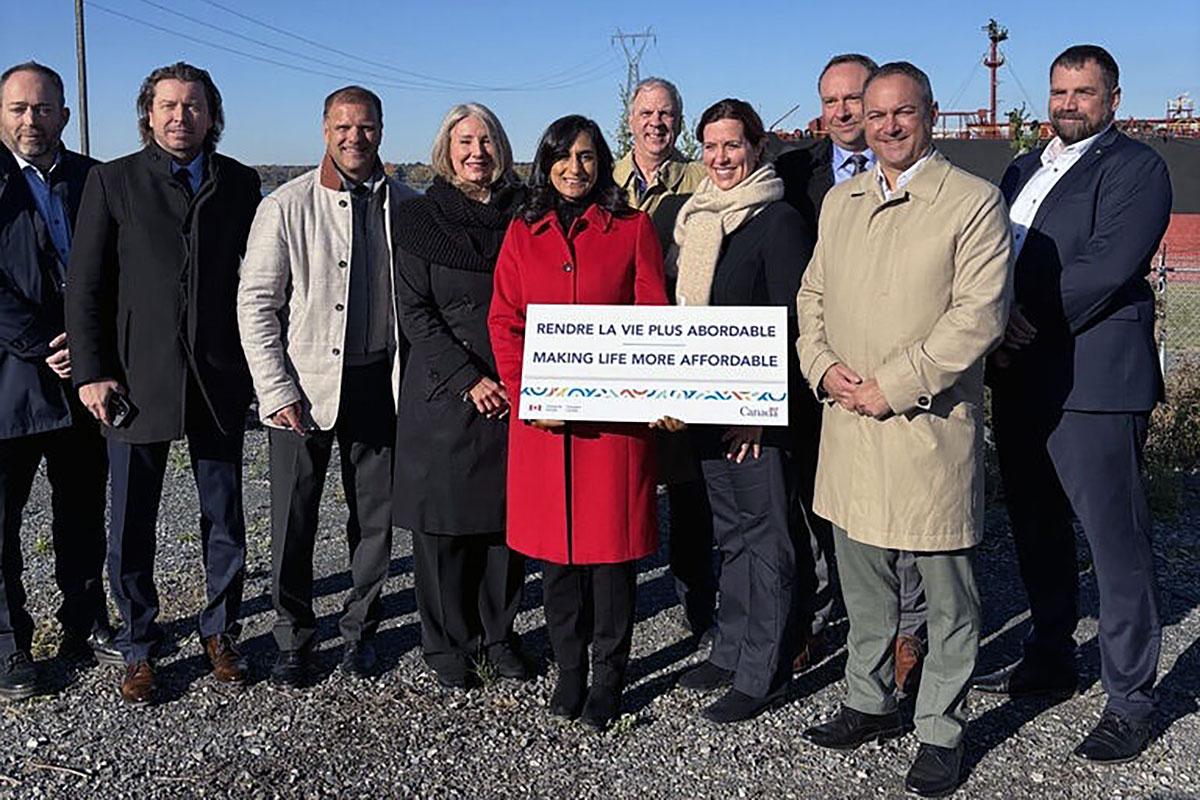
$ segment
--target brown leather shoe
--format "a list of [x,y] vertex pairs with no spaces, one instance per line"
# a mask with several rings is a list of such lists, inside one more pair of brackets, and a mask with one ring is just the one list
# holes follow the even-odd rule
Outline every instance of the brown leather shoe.
[[127,665],[120,689],[123,700],[131,706],[144,706],[153,702],[156,691],[156,686],[154,669],[149,661],[143,660]]
[[895,641],[895,671],[896,689],[899,694],[903,696],[916,693],[919,684],[921,672],[921,666],[925,652],[925,648],[919,637],[905,634],[898,634]]
[[245,682],[247,669],[245,661],[237,649],[231,637],[223,634],[208,636],[204,640],[205,652],[212,667],[212,675],[220,682],[240,685]]
[[823,631],[805,638],[793,660],[792,670],[794,674],[799,674],[811,668],[824,659],[827,654],[827,647]]

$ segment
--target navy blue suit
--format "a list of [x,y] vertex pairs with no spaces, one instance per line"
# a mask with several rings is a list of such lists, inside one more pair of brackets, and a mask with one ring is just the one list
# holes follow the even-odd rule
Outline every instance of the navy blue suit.
[[[44,361],[52,353],[49,343],[64,330],[63,293],[67,269],[18,164],[6,146],[0,145],[0,658],[30,649],[35,624],[26,607],[20,536],[22,517],[40,463],[44,457],[52,493],[52,535],[55,557],[55,578],[63,597],[58,616],[67,634],[85,637],[108,622],[101,577],[105,549],[104,500],[107,465],[104,443],[96,423],[75,398],[69,382],[58,378]],[[99,162],[64,149],[47,177],[50,191],[64,207],[68,228],[73,224],[88,172]]]
[[[1150,148],[1112,129],[1101,135],[1047,194],[1029,229],[1015,267],[1015,302],[1038,331],[1034,342],[1019,350],[1004,350],[1012,364],[989,370],[1000,464],[1023,580],[1030,599],[1033,628],[1025,644],[1025,660],[1047,671],[1074,671],[1074,632],[1078,619],[1074,530],[1081,530],[1091,547],[1100,595],[1099,643],[1102,679],[1112,711],[1141,720],[1152,712],[1161,634],[1150,540],[1151,521],[1140,469],[1150,411],[1163,396],[1163,382],[1154,344],[1154,298],[1146,277],[1169,220],[1172,194],[1165,162]],[[1015,159],[1000,186],[1010,206],[1041,165],[1039,151]]]

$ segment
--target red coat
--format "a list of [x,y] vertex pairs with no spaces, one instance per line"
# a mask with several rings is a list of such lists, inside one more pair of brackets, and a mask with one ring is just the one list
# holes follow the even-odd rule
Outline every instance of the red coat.
[[[510,425],[507,482],[507,535],[509,547],[528,556],[559,564],[614,563],[639,559],[657,550],[657,528],[653,431],[646,425],[569,423],[564,430],[544,431],[514,419]],[[518,218],[510,226],[498,257],[488,323],[498,371],[514,406],[519,397],[527,304],[666,305],[661,246],[649,217],[642,211],[618,218],[592,204],[565,235],[553,211],[531,226]]]

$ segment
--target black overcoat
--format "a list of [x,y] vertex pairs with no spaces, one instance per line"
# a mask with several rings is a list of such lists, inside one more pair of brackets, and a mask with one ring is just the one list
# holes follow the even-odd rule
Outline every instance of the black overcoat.
[[[75,386],[109,377],[122,383],[138,412],[129,426],[104,432],[130,444],[180,439],[185,433],[186,401],[202,402],[224,432],[240,431],[253,390],[241,346],[235,312],[239,265],[260,194],[260,180],[255,170],[217,153],[206,154],[204,179],[193,200],[171,174],[171,156],[153,143],[141,151],[95,168],[88,178],[76,226],[67,281],[66,317]],[[199,397],[188,391],[189,371],[198,385]]]
[[395,234],[400,247],[396,281],[402,329],[411,346],[404,372],[398,418],[392,521],[398,526],[426,533],[469,535],[504,531],[508,417],[488,419],[463,395],[484,375],[498,382],[487,326],[496,256],[518,193],[511,189],[500,192],[490,205],[474,202],[439,178],[425,196],[400,204]]
[[[51,352],[50,341],[64,331],[63,295],[66,281],[66,267],[56,249],[26,181],[8,148],[0,145],[0,439],[19,437],[69,427],[72,423],[72,407],[67,394],[73,390],[44,363]],[[99,162],[63,148],[49,178],[51,190],[63,203],[69,221],[74,222],[88,172]],[[83,409],[75,403],[76,415]]]

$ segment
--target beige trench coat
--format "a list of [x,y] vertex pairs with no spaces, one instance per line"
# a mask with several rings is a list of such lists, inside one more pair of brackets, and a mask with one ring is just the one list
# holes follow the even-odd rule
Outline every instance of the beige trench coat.
[[800,333],[797,345],[802,371],[811,386],[817,387],[828,368],[839,361],[866,379],[875,378],[895,414],[880,422],[826,401],[823,417],[814,511],[845,530],[853,540],[880,547],[917,551],[945,551],[972,547],[981,540],[983,525],[983,359],[1002,337],[1011,298],[1011,236],[1005,204],[996,187],[955,167],[936,151],[892,200],[886,202],[873,170],[838,185],[827,195],[820,219],[818,241],[798,294]]

